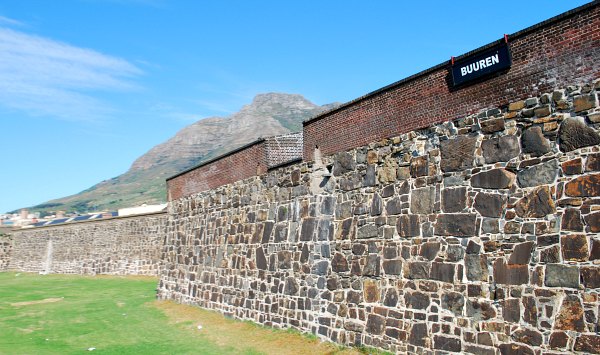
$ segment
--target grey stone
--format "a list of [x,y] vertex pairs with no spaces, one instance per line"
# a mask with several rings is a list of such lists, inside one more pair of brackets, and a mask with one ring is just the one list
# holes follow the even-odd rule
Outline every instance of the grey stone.
[[363,186],[367,187],[371,186],[375,186],[377,181],[376,176],[376,166],[374,165],[368,165],[366,171],[363,182]]
[[452,262],[456,262],[460,261],[464,258],[465,252],[464,248],[462,246],[458,245],[448,245],[446,251],[446,261]]
[[559,130],[559,143],[561,151],[568,152],[580,148],[600,144],[600,135],[593,129],[586,124],[582,118],[574,118],[570,117],[563,121]]
[[411,213],[416,214],[428,214],[433,212],[435,200],[435,188],[431,187],[426,187],[424,188],[416,189],[412,190],[411,195],[411,202],[410,207]]
[[427,242],[423,244],[422,244],[420,248],[420,255],[425,258],[429,260],[434,260],[438,253],[440,249],[440,243],[438,242]]
[[415,346],[420,346],[422,347],[427,346],[427,340],[429,337],[429,335],[426,323],[413,323],[410,332],[408,339],[409,343]]
[[470,316],[475,323],[482,320],[487,320],[496,317],[496,312],[493,306],[489,303],[485,301],[468,300],[466,303],[466,313],[469,318]]
[[426,293],[418,292],[405,293],[404,298],[406,306],[410,308],[424,310],[429,306],[430,302],[430,297]]
[[285,281],[284,292],[287,295],[293,295],[293,296],[297,295],[299,291],[299,287],[298,283],[294,277],[287,277]]
[[518,138],[512,135],[508,135],[506,136],[496,137],[491,139],[483,140],[481,144],[482,153],[486,163],[506,162],[518,156],[520,152],[520,148]]
[[476,188],[495,189],[505,189],[509,188],[513,185],[515,176],[514,174],[504,169],[494,169],[486,171],[473,175],[471,178],[471,185]]
[[534,242],[528,241],[529,242],[520,243],[514,246],[512,253],[510,255],[508,262],[509,265],[516,264],[524,265],[529,264],[534,245]]
[[456,315],[462,315],[463,310],[465,302],[465,298],[461,293],[455,292],[448,292],[443,294],[441,298],[441,302],[442,308],[447,309],[451,311]]
[[402,204],[403,204],[400,198],[396,197],[394,197],[387,202],[386,207],[386,213],[389,215],[396,215],[401,213],[402,211]]
[[459,136],[457,138],[446,140],[440,142],[441,160],[440,164],[442,171],[447,172],[460,171],[466,169],[472,168],[475,154],[475,150],[477,139],[475,136]]
[[556,287],[579,288],[579,269],[575,266],[570,266],[559,264],[547,264],[545,272],[545,285],[549,287]]
[[431,264],[428,262],[409,262],[408,265],[407,275],[404,276],[409,279],[428,279],[430,274]]
[[495,217],[497,218],[501,217],[506,203],[506,197],[502,195],[498,194],[490,194],[481,192],[476,195],[474,206],[473,206],[482,216],[489,217]]
[[308,217],[309,218],[305,218],[302,222],[301,228],[300,239],[302,241],[309,241],[313,239],[314,234],[318,221],[316,218]]
[[360,239],[374,238],[378,236],[378,227],[374,224],[368,224],[358,228],[357,233],[357,238]]
[[255,252],[256,256],[256,267],[262,270],[267,270],[268,268],[267,261],[262,247],[258,247]]
[[461,187],[459,188],[443,189],[441,194],[442,206],[443,211],[447,213],[462,212],[466,205],[467,196],[466,193],[467,191],[465,187]]
[[383,211],[383,201],[379,194],[375,193],[372,200],[370,212],[372,216],[376,216],[380,215]]
[[312,273],[318,275],[326,275],[328,271],[329,266],[329,262],[326,260],[320,260],[314,264],[312,269]]
[[356,167],[356,163],[353,157],[350,153],[346,152],[337,153],[334,157],[333,175],[339,176],[347,172],[354,171]]
[[549,141],[544,136],[540,127],[538,126],[533,126],[523,131],[523,133],[521,137],[522,153],[526,154],[528,153],[534,156],[541,156],[551,151],[551,147]]
[[473,236],[477,235],[476,214],[443,214],[438,216],[434,227],[435,235],[464,237],[469,236]]
[[402,273],[402,261],[400,260],[384,260],[382,264],[385,274],[390,275],[401,275]]
[[454,283],[455,269],[455,265],[447,263],[433,262],[431,266],[430,277],[431,279],[445,282],[450,283]]
[[470,281],[488,281],[489,274],[487,264],[487,259],[485,255],[473,254],[467,254],[465,257],[465,268],[467,279]]
[[385,330],[385,318],[376,314],[369,314],[367,320],[366,327],[366,331],[369,333],[377,335],[383,334]]
[[495,234],[500,232],[499,225],[499,221],[498,219],[490,218],[483,218],[481,227],[482,233],[490,233]]
[[377,255],[372,254],[367,256],[366,263],[363,269],[363,276],[379,276],[380,274],[380,257]]
[[420,236],[420,232],[419,215],[402,215],[398,217],[396,226],[398,233],[401,237],[415,237]]
[[390,307],[394,307],[397,305],[398,301],[398,293],[395,288],[388,288],[385,293],[384,299],[383,302],[384,306]]
[[541,164],[535,165],[519,171],[517,174],[517,178],[518,182],[521,187],[532,187],[542,185],[552,184],[555,180],[558,175],[559,170],[559,166],[557,160],[553,158],[553,160],[548,161]]

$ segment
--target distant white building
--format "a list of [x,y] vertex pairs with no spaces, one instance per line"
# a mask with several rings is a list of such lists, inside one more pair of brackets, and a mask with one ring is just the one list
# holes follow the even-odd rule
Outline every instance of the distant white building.
[[159,212],[166,210],[167,206],[167,203],[163,203],[165,204],[151,205],[143,204],[143,205],[135,207],[123,208],[118,210],[118,216],[125,216],[130,215],[145,214]]

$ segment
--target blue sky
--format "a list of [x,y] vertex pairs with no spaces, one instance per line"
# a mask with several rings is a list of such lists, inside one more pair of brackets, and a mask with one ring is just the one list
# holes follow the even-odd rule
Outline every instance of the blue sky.
[[258,93],[271,92],[299,93],[317,104],[348,101],[485,44],[578,6],[587,1],[430,1],[426,2],[331,0],[279,1],[127,0],[0,1],[0,151],[2,155],[0,179],[0,213],[73,194],[126,171],[134,160],[155,145],[167,140],[183,127],[205,117],[224,116],[237,111]]

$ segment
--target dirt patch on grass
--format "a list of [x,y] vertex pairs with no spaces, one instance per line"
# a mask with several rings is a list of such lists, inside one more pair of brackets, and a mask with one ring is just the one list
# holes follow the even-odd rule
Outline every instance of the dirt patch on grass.
[[31,305],[42,304],[58,302],[63,300],[63,298],[45,298],[47,299],[33,301],[19,302],[15,303],[11,303],[11,306],[16,307],[26,306]]
[[[343,348],[331,343],[322,342],[317,339],[304,336],[298,333],[262,327],[250,322],[242,322],[229,319],[217,312],[205,310],[197,307],[182,305],[169,301],[156,301],[151,304],[161,310],[167,315],[171,322],[188,328],[222,346],[232,347],[241,352],[251,349],[266,354],[296,354],[300,355],[325,354],[338,354],[342,355],[361,354],[363,353],[355,349]],[[197,329],[200,324],[201,329]]]

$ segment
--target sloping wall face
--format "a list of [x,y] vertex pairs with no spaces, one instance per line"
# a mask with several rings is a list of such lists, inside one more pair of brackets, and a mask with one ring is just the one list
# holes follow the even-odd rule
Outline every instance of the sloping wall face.
[[510,353],[531,354],[548,350],[599,353],[600,271],[600,112],[598,105],[599,83],[587,82],[483,111],[458,119],[376,142],[307,163],[298,164],[171,202],[158,297],[221,311],[235,317],[277,327],[293,327],[344,344],[363,344],[400,352],[420,354],[432,351],[484,354]]
[[594,4],[586,9],[548,24],[541,24],[536,27],[509,36],[509,45],[512,52],[512,67],[508,72],[480,83],[457,90],[450,89],[449,64],[436,67],[370,95],[304,124],[304,158],[307,162],[313,159],[313,150],[317,145],[323,154],[332,154],[441,122],[455,119],[489,107],[504,107],[511,102],[549,92],[555,88],[592,80],[600,77],[600,6]]
[[160,264],[160,256],[166,230],[166,213],[109,219],[92,222],[85,222],[20,230],[12,232],[12,253],[7,269],[30,272],[76,274],[151,275],[157,275]]

